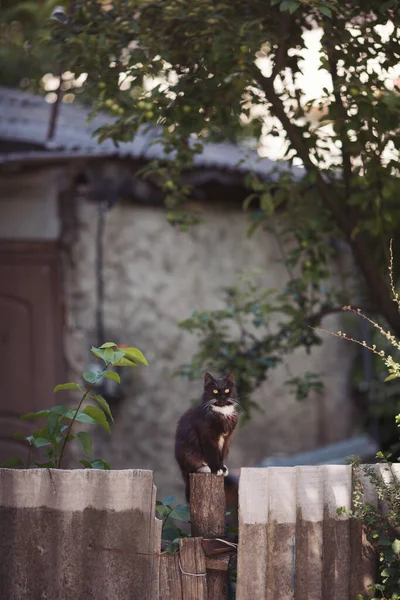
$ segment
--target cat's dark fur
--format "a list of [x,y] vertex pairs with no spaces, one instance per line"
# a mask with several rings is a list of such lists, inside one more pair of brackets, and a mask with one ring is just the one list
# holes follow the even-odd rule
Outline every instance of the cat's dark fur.
[[233,373],[223,378],[214,378],[207,372],[204,377],[204,391],[201,403],[185,412],[180,419],[177,426],[175,442],[175,456],[181,470],[186,486],[186,497],[189,502],[189,473],[198,472],[209,472],[224,475],[228,475],[228,469],[224,463],[228,453],[232,435],[238,420],[236,409],[237,405],[237,394],[235,380]]

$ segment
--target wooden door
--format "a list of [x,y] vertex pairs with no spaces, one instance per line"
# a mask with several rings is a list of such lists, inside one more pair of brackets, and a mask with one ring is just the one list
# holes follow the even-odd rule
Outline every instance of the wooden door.
[[25,446],[13,438],[14,432],[28,433],[37,422],[23,422],[18,419],[21,414],[47,408],[58,403],[53,391],[54,386],[62,381],[63,373],[61,311],[59,285],[58,252],[56,242],[0,242],[0,463],[11,456],[23,456],[27,454]]

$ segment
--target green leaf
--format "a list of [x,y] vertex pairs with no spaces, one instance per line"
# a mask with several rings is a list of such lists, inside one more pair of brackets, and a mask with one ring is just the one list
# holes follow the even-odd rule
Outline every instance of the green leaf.
[[274,207],[272,198],[270,192],[266,192],[261,195],[260,200],[260,206],[262,210],[266,212],[269,216],[273,214],[274,210]]
[[105,358],[104,357],[104,350],[98,349],[100,348],[92,347],[91,350],[92,353],[97,357],[101,359],[105,362],[106,362]]
[[35,438],[33,443],[35,447],[39,448],[44,446],[48,446],[51,445],[51,441],[48,439],[40,437],[36,437],[38,438]]
[[114,366],[122,359],[125,357],[125,351],[123,350],[118,350],[113,353],[113,357],[111,363]]
[[86,381],[90,383],[96,383],[103,375],[103,373],[101,371],[96,373],[90,371],[86,371],[83,373],[83,377],[85,380]]
[[319,10],[320,12],[326,16],[330,17],[332,16],[332,12],[330,8],[329,7],[321,6],[320,5]]
[[400,554],[400,540],[396,538],[393,542],[392,545],[393,552],[398,555]]
[[161,503],[160,503],[161,505],[156,506],[156,512],[160,519],[164,519],[163,518],[169,510],[168,508]]
[[[96,424],[96,421],[90,416],[81,411],[80,410],[75,418],[76,421],[88,424]],[[76,411],[72,409],[61,418],[66,418],[70,420],[72,420],[74,417]]]
[[379,545],[382,546],[392,546],[392,542],[389,539],[385,538],[380,538],[378,541]]
[[112,364],[115,366],[138,366],[138,363],[143,365],[148,366],[148,363],[142,352],[136,348],[125,348],[124,351],[124,357],[117,361]]
[[79,384],[73,382],[69,382],[67,383],[61,384],[56,386],[53,391],[56,392],[61,390],[65,390],[76,389],[81,390],[82,388],[83,387]]
[[78,462],[84,466],[86,468],[92,468],[92,466],[91,462],[85,459],[80,460]]
[[110,470],[110,465],[105,461],[101,459],[94,459],[91,463],[92,468],[97,469],[106,470]]
[[102,395],[99,394],[92,397],[102,408],[104,411],[108,416],[113,423],[114,419],[110,408],[109,405]]
[[115,359],[115,353],[111,348],[107,348],[104,352],[104,358],[107,362],[112,363]]
[[169,523],[164,527],[162,529],[162,536],[161,536],[163,540],[172,541],[178,537],[179,536],[179,532],[177,527],[171,523]]
[[81,431],[76,434],[76,437],[80,442],[83,448],[83,449],[87,455],[90,455],[92,451],[92,438],[87,432]]
[[52,407],[49,412],[52,413],[59,415],[57,416],[61,416],[63,415],[70,410],[68,406],[65,404],[61,405],[60,405]]
[[172,518],[186,523],[190,521],[190,514],[189,507],[185,505],[177,505],[171,512],[169,516]]
[[173,495],[168,495],[163,501],[162,499],[162,504],[165,506],[169,506],[174,503],[176,502],[176,497]]
[[56,464],[52,461],[48,461],[44,462],[41,462],[43,463],[37,462],[33,463],[34,465],[40,468],[56,468]]
[[50,437],[54,436],[59,428],[60,420],[61,416],[65,414],[70,409],[65,405],[62,405],[51,408],[49,412],[48,419],[48,432]]
[[105,378],[108,379],[112,380],[118,383],[120,383],[120,377],[118,373],[114,371],[107,371],[104,375]]
[[295,0],[283,0],[280,4],[280,11],[282,12],[287,10],[291,13],[292,13],[297,9],[299,5],[297,1]]
[[22,460],[18,457],[11,457],[0,464],[0,468],[12,468],[21,466],[25,466]]
[[394,373],[392,374],[387,377],[386,377],[384,381],[386,382],[396,379],[400,377],[400,374]]
[[100,349],[104,349],[117,347],[118,349],[118,345],[116,343],[112,342],[106,342],[100,346]]
[[48,417],[49,411],[50,410],[43,410],[33,413],[28,413],[24,415],[20,416],[20,420],[26,420],[33,419],[44,418]]
[[179,538],[175,538],[167,547],[165,551],[169,554],[173,554],[178,552],[179,550]]
[[105,414],[102,410],[95,406],[89,405],[84,408],[82,412],[87,415],[91,417],[96,423],[102,427],[107,431],[111,433],[110,427]]

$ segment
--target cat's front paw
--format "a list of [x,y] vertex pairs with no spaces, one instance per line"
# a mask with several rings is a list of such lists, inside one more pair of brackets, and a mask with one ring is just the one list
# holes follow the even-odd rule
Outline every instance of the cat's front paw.
[[219,476],[224,475],[224,469],[219,469],[218,471],[217,469],[216,475]]
[[211,473],[211,469],[210,468],[207,464],[203,463],[204,464],[195,471],[198,473]]
[[223,465],[223,470],[222,468],[223,474],[225,477],[228,476],[229,472],[228,467],[225,465]]

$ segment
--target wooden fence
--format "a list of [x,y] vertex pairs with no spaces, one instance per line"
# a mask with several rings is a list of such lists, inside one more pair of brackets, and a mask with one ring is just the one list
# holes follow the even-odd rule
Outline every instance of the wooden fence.
[[[361,525],[344,514],[338,514],[337,508],[351,509],[352,499],[352,479],[351,466],[273,467],[265,469],[242,469],[239,486],[239,550],[225,541],[225,504],[223,478],[212,475],[193,475],[191,481],[191,517],[192,537],[181,540],[179,553],[174,555],[161,554],[161,521],[155,518],[155,490],[151,471],[105,471],[85,470],[65,471],[0,469],[0,600],[226,600],[228,596],[228,566],[238,554],[237,600],[355,600],[374,579],[376,560]],[[378,502],[375,489],[365,480],[365,500],[373,504]],[[400,464],[393,468],[394,475],[400,479]],[[391,475],[377,465],[385,479]]]
[[[330,466],[325,466],[254,469],[242,469],[239,490],[239,536],[237,600],[257,599],[262,600],[355,600],[358,594],[363,594],[374,580],[376,559],[362,526],[356,521],[349,518],[348,512],[352,505],[352,471],[350,466]],[[364,477],[364,500],[376,506],[377,500],[376,491]],[[347,510],[340,515],[336,511],[342,507]]]

